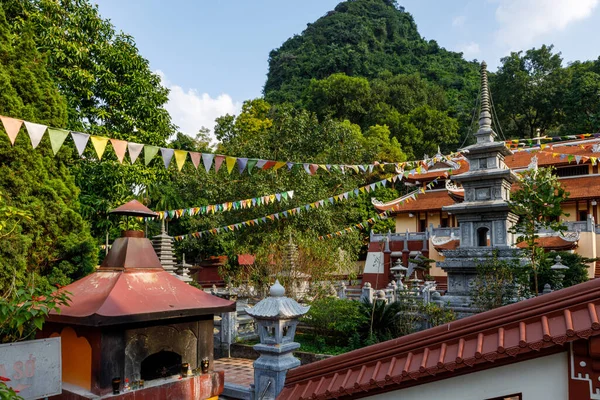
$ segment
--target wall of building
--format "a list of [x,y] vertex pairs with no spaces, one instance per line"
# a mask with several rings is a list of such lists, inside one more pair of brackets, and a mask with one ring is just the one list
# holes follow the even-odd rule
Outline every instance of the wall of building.
[[[593,232],[582,232],[581,231],[577,249],[575,249],[575,252],[580,255],[587,258],[593,258],[597,257],[597,247],[600,236]],[[594,278],[595,272],[595,262],[587,263],[588,267],[588,278]]]
[[566,221],[578,221],[577,208],[575,203],[571,204],[567,204],[563,205],[563,212],[570,215],[566,216],[563,216],[560,218]]
[[408,214],[400,214],[395,217],[396,225],[396,233],[403,233],[407,231],[412,232],[417,232],[417,221],[416,216],[410,218]]
[[375,400],[390,400],[394,399],[411,400],[435,399],[454,400],[484,400],[518,393],[522,393],[524,400],[563,400],[568,399],[568,354],[566,351],[561,353],[463,375],[369,397]]
[[443,261],[444,257],[435,249],[432,243],[431,239],[429,239],[428,247],[429,249],[429,253],[428,258],[436,261],[436,263],[432,263],[430,269],[429,274],[434,277],[439,276],[447,276],[446,272],[441,269],[441,268],[437,266],[437,261]]
[[75,331],[70,327],[65,327],[60,334],[56,333],[51,334],[50,337],[61,337],[62,377],[62,381],[87,390],[91,390],[92,372],[92,352],[90,344],[85,337],[78,337]]

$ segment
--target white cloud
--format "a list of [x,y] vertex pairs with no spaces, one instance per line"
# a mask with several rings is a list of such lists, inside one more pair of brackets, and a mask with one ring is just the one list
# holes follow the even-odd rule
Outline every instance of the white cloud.
[[494,33],[497,43],[512,50],[521,50],[530,45],[538,38],[550,32],[564,30],[569,24],[589,17],[600,0],[498,0],[499,4],[496,10],[496,19],[501,27]]
[[465,15],[461,15],[453,18],[452,22],[452,26],[455,27],[462,27],[466,21],[466,19],[467,19]]
[[200,128],[205,127],[211,129],[211,136],[215,123],[215,119],[226,114],[237,115],[240,111],[242,103],[236,102],[227,94],[221,94],[214,98],[207,93],[200,93],[195,89],[184,90],[182,87],[170,82],[162,71],[158,70],[156,72],[160,77],[163,85],[170,89],[169,98],[168,103],[164,106],[170,114],[174,123],[178,126],[180,131],[194,137],[198,132]]
[[468,59],[473,58],[478,54],[480,53],[480,48],[478,43],[472,42],[471,42],[464,44],[460,45],[458,51],[462,52],[465,58]]

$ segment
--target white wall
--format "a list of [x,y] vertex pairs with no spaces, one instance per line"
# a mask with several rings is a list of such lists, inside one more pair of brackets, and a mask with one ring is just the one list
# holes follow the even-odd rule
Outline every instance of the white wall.
[[523,400],[563,400],[568,399],[568,353],[565,352],[486,370],[433,382],[369,397],[370,399],[379,400],[395,399],[400,400],[417,400],[432,399],[455,400],[483,400],[518,393],[523,393]]

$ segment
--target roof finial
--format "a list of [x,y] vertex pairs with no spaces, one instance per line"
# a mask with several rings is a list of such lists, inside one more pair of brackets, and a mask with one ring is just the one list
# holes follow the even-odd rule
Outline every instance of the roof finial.
[[490,99],[487,72],[487,65],[484,60],[481,64],[480,75],[481,80],[480,97],[479,129],[475,135],[478,143],[483,142],[490,142],[494,140],[495,134],[491,127],[492,120],[490,104]]

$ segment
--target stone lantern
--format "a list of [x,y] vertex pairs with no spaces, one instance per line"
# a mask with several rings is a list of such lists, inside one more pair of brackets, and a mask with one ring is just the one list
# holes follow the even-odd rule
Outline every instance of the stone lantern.
[[558,255],[557,255],[555,259],[555,264],[551,266],[551,270],[554,271],[556,276],[557,280],[555,287],[555,291],[563,288],[563,280],[565,276],[564,272],[570,268],[561,263],[562,258]]
[[390,270],[398,282],[401,282],[403,278],[404,278],[408,270],[408,268],[403,266],[402,261],[401,259],[398,259],[394,265]]
[[253,347],[261,355],[254,363],[254,390],[256,399],[275,399],[283,388],[287,371],[300,365],[300,361],[293,356],[292,352],[300,347],[299,343],[294,342],[295,333],[299,318],[308,312],[310,307],[301,305],[293,299],[284,296],[285,290],[278,280],[270,289],[270,296],[262,300],[252,308],[246,308],[247,313],[257,320],[260,343]]

